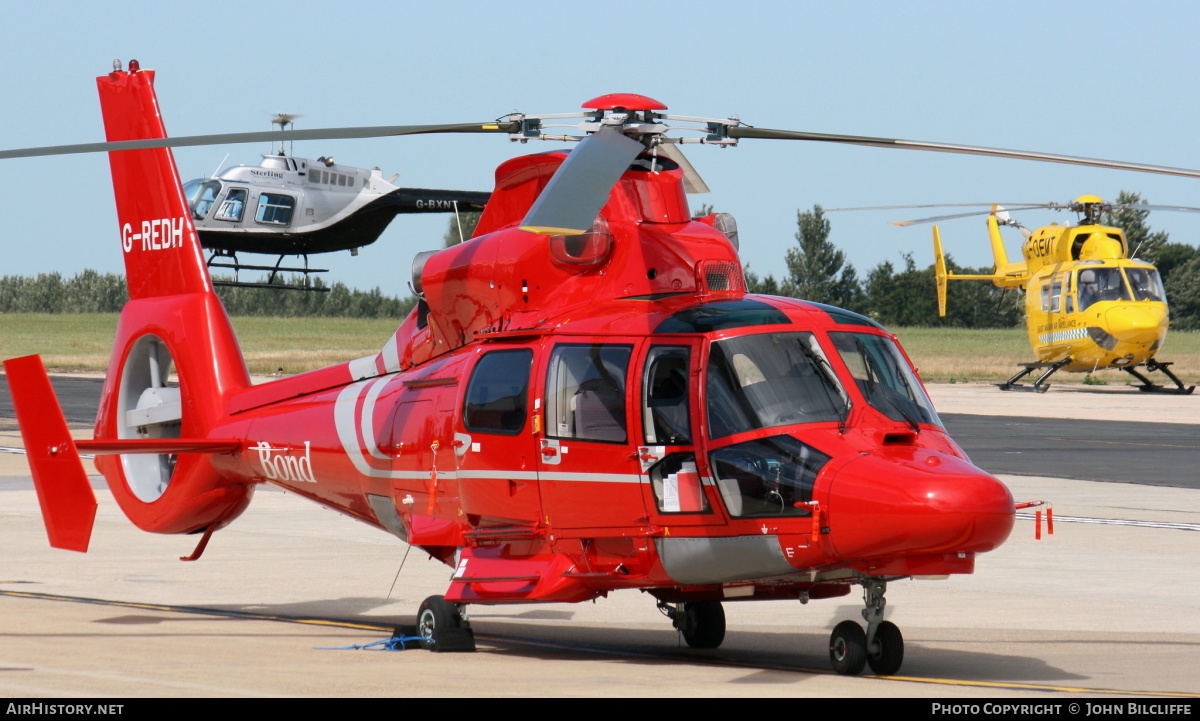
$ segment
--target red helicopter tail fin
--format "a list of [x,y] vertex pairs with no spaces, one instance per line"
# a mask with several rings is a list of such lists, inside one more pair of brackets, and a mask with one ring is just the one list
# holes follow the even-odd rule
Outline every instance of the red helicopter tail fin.
[[[109,153],[130,298],[121,313],[95,428],[96,441],[126,441],[118,447],[119,456],[99,456],[96,463],[125,513],[142,529],[164,533],[189,533],[223,526],[239,513],[248,501],[251,488],[228,483],[212,464],[212,432],[229,417],[230,398],[250,384],[247,368],[228,316],[213,287],[171,151],[164,148],[113,151]],[[166,138],[153,84],[154,74],[131,61],[128,71],[115,71],[97,79],[107,136],[110,141]],[[128,442],[134,439],[162,442],[163,450],[148,455]],[[201,443],[200,452],[182,452],[172,441],[184,439]]]
[[[212,288],[202,251],[171,151],[167,147],[109,152],[122,245],[131,299],[195,292],[211,292]],[[97,79],[107,139],[117,141],[166,138],[166,134],[153,85],[155,71],[139,69],[135,61],[131,61],[129,71],[115,71]]]

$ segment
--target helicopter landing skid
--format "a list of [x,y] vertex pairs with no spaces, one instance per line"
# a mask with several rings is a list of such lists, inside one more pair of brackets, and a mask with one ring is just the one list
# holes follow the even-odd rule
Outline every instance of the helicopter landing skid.
[[[1043,393],[1051,387],[1044,383],[1052,374],[1068,363],[1070,359],[1068,358],[1057,362],[1042,362],[1019,364],[1024,368],[1005,382],[997,386],[1004,391],[1015,390],[1030,391]],[[1042,373],[1032,385],[1024,385],[1017,382],[1022,378],[1036,370],[1048,369]]]
[[1137,386],[1140,391],[1185,395],[1191,394],[1195,390],[1195,386],[1185,386],[1176,375],[1169,370],[1170,362],[1159,362],[1151,358],[1145,365],[1148,372],[1162,371],[1171,381],[1175,383],[1175,387],[1166,386],[1153,383],[1150,379],[1138,372],[1137,367],[1123,367],[1125,371],[1141,381],[1141,385]]
[[[213,286],[253,288],[262,288],[276,290],[294,290],[324,292],[329,292],[331,289],[322,285],[312,284],[309,279],[310,274],[328,272],[329,269],[309,268],[307,255],[303,256],[304,260],[304,267],[287,267],[281,266],[285,256],[281,255],[274,266],[241,264],[234,252],[217,252],[210,254],[207,263],[208,268],[232,269],[234,273],[233,280],[213,280]],[[266,281],[257,282],[241,281],[238,274],[242,271],[269,271]],[[294,273],[303,276],[299,282],[285,280],[282,273]],[[230,262],[216,262],[219,258]]]

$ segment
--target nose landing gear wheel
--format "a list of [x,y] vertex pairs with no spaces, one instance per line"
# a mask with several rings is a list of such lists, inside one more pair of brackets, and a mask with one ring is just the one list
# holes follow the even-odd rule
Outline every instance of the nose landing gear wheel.
[[723,641],[726,631],[726,619],[722,604],[718,601],[706,601],[671,604],[659,600],[657,605],[660,611],[670,619],[674,628],[678,630],[689,647],[701,649],[713,649],[719,647]]
[[711,649],[719,647],[723,641],[726,630],[726,619],[721,603],[714,601],[683,603],[682,613],[683,617],[677,624],[687,644],[692,648]]
[[868,655],[867,661],[872,671],[879,675],[894,675],[902,665],[904,653],[904,644],[902,634],[896,625],[888,621],[883,621],[876,630],[873,646],[874,652]]
[[836,626],[830,637],[830,658],[833,669],[838,673],[844,675],[857,675],[862,671],[867,661],[866,636],[864,630],[854,621],[843,621]]

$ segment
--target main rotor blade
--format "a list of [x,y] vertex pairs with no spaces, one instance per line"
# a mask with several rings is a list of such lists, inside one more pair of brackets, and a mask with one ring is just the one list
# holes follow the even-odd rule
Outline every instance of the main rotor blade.
[[472,123],[390,126],[379,126],[254,132],[174,137],[168,138],[51,146],[0,151],[0,159],[102,152],[169,147],[181,147],[297,140],[351,139],[439,133],[470,133],[477,132],[512,133],[520,131],[520,123]]
[[1049,205],[1043,204],[1020,207],[1012,207],[1005,205],[1002,207],[956,214],[946,215],[906,221],[895,222],[889,223],[896,226],[906,227],[912,225],[976,216],[985,215],[995,213],[1049,208]]
[[585,138],[571,151],[542,191],[520,225],[521,229],[536,233],[570,235],[586,232],[592,225],[601,209],[607,201],[613,187],[645,147],[641,143],[626,136],[608,125]]
[[787,139],[860,145],[878,147],[978,155],[1049,162],[1200,178],[1200,171],[1180,168],[1025,151],[874,137],[818,133],[735,126],[728,129],[729,136],[735,138]]
[[1019,207],[1045,207],[1045,204],[980,202],[981,203],[954,203],[920,204],[885,206],[875,206],[823,209],[823,212],[856,211],[893,210],[950,207],[972,207],[1001,205],[1006,207],[1010,206]]
[[1200,208],[1185,206],[1172,206],[1136,203],[1134,204],[1112,204],[1113,209],[1143,210],[1164,211],[1162,210],[1173,211],[1198,212]]

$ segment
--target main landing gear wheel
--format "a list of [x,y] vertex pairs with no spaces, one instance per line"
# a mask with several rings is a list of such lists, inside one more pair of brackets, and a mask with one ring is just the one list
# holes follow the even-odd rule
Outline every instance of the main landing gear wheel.
[[717,601],[702,601],[676,604],[674,606],[659,601],[658,605],[661,611],[670,618],[675,629],[679,631],[690,648],[713,649],[719,647],[723,642],[726,630],[726,619],[722,604]]
[[870,654],[868,653],[867,662],[872,670],[879,675],[894,675],[901,667],[904,655],[904,644],[902,634],[896,625],[888,621],[883,621],[876,630],[875,636]]
[[862,671],[867,661],[866,635],[861,626],[853,621],[843,621],[836,626],[830,637],[830,658],[833,669],[839,674],[846,675],[857,675]]
[[438,595],[426,598],[419,607],[417,617],[417,633],[426,643],[431,651],[441,652],[475,651],[475,645],[472,631],[469,624],[463,617],[457,605],[445,600],[443,596]]

